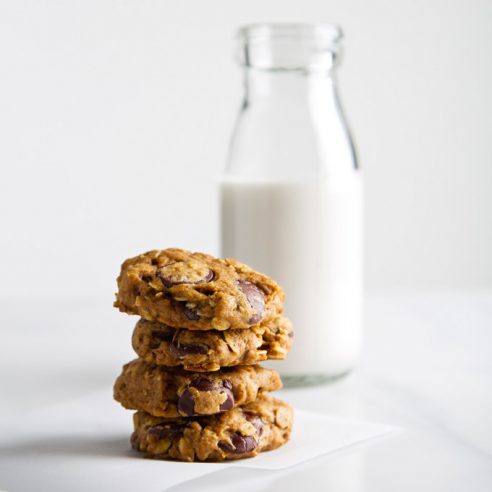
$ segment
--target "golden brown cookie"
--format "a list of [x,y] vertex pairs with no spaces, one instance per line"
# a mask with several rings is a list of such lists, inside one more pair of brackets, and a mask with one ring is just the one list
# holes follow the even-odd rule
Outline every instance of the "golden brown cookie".
[[123,263],[118,280],[118,291],[115,306],[121,311],[131,314],[137,314],[148,320],[160,322],[176,328],[186,328],[192,330],[225,330],[230,328],[243,329],[268,321],[281,313],[283,304],[284,293],[277,283],[267,276],[256,272],[247,266],[233,259],[218,259],[206,254],[172,248],[164,250],[154,250],[127,260]]
[[114,398],[126,408],[144,411],[156,416],[169,417],[200,415],[209,415],[227,410],[253,401],[262,393],[279,389],[282,385],[279,375],[276,371],[258,366],[240,366],[207,373],[195,373],[186,371],[180,368],[170,368],[149,364],[139,358],[123,366],[123,371],[114,384]]
[[263,395],[252,403],[213,416],[169,419],[152,416],[144,412],[134,413],[134,431],[131,440],[134,449],[145,452],[147,457],[162,459],[175,459],[185,461],[219,461],[252,457],[263,451],[273,450],[289,441],[293,420],[293,410],[287,403]]
[[292,325],[288,319],[283,317],[277,317],[270,321],[253,327],[249,329],[232,329],[223,331],[213,330],[203,331],[180,329],[176,329],[160,323],[146,320],[142,318],[138,321],[133,334],[132,341],[133,348],[140,357],[149,363],[172,367],[181,366],[188,371],[216,371],[223,367],[242,365],[251,365],[269,359],[284,359],[291,347],[293,339],[293,332]]

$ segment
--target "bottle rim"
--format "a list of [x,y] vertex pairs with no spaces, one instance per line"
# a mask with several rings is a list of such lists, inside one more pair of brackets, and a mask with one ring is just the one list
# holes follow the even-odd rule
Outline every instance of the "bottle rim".
[[341,27],[333,23],[253,23],[241,27],[237,32],[237,38],[242,41],[247,42],[252,42],[282,38],[301,39],[309,39],[316,40],[320,42],[326,42],[335,44],[342,40],[343,34]]
[[330,73],[338,63],[341,47],[341,40],[343,36],[341,28],[337,24],[319,23],[310,24],[304,23],[262,23],[246,25],[239,29],[237,38],[236,57],[239,64],[247,68],[275,72],[281,72],[294,71],[305,74],[323,74]]

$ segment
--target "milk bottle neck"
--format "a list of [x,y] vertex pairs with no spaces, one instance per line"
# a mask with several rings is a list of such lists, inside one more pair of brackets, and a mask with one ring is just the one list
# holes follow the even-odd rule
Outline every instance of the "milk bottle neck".
[[244,104],[247,106],[255,103],[270,104],[298,104],[303,101],[307,103],[314,98],[320,98],[325,101],[336,97],[336,84],[332,73],[306,73],[298,71],[269,71],[246,68],[244,76]]
[[335,91],[334,74],[339,61],[340,45],[342,34],[338,27],[330,24],[258,24],[244,27],[239,33],[237,57],[245,72],[245,105],[255,101],[281,101],[286,104],[297,102],[310,97],[311,93],[326,98],[333,96]]

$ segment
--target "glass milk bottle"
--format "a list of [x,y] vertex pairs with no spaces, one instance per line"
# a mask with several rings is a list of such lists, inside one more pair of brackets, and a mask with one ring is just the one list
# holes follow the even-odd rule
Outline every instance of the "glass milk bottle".
[[362,229],[363,188],[353,145],[340,105],[335,77],[342,35],[338,27],[331,25],[264,24],[244,27],[239,34],[239,59],[244,71],[244,99],[232,138],[227,166],[221,185],[222,256],[236,258],[271,276],[284,288],[286,295],[284,314],[293,322],[295,334],[294,347],[286,360],[270,363],[290,384],[314,382],[339,377],[354,368],[360,353],[362,338],[363,278],[362,271],[363,244]]

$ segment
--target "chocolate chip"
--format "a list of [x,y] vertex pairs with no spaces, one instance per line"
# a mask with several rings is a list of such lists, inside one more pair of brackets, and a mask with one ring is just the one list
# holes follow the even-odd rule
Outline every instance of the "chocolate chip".
[[292,339],[294,338],[294,331],[290,331],[288,334],[288,337]]
[[162,341],[171,341],[173,337],[173,332],[169,331],[161,330],[153,330],[152,333],[152,337]]
[[[178,410],[182,413],[188,416],[195,415],[195,401],[192,393],[188,387],[185,390],[179,398],[178,403]],[[196,377],[190,382],[189,386],[196,389],[200,391],[212,391],[214,388],[214,382],[208,378],[202,377]]]
[[190,390],[186,389],[179,398],[178,403],[178,409],[180,413],[190,416],[195,414],[195,402],[192,394]]
[[209,347],[204,345],[196,344],[177,344],[174,340],[170,345],[170,350],[175,356],[182,357],[187,355],[206,354],[208,353]]
[[183,313],[188,320],[192,321],[196,321],[200,319],[200,317],[196,311],[190,308],[185,305],[183,305]]
[[251,324],[255,324],[260,321],[264,311],[265,305],[265,301],[263,292],[255,285],[247,281],[240,279],[238,283],[240,289],[246,297],[248,302],[255,312],[255,314],[247,321]]
[[244,415],[247,421],[251,423],[256,429],[258,433],[260,437],[263,433],[264,424],[262,420],[257,414],[250,412],[244,412]]
[[251,436],[243,436],[237,433],[233,433],[230,438],[232,445],[225,441],[221,441],[217,444],[223,451],[235,454],[241,454],[248,453],[252,451],[256,448],[258,444],[256,440]]
[[156,272],[165,287],[169,288],[175,285],[186,284],[201,284],[210,282],[214,277],[214,273],[203,264],[187,264],[183,261],[178,263],[172,263],[164,266]]
[[148,433],[162,439],[172,439],[180,437],[183,435],[183,427],[179,425],[173,424],[167,424],[163,425],[160,425],[149,427],[146,432]]
[[[206,392],[217,391],[221,394],[226,394],[226,399],[221,404],[218,411],[226,411],[232,409],[234,406],[235,400],[232,391],[232,383],[228,380],[219,381],[219,380],[214,381],[205,377],[196,377],[189,383],[189,387],[183,392],[178,401],[178,408],[180,412],[188,416],[195,415],[195,402],[192,393],[189,388],[194,388],[200,391]],[[222,387],[219,386],[222,382]]]
[[197,389],[200,391],[212,391],[214,388],[214,381],[211,380],[205,377],[196,377],[190,382],[189,386]]
[[178,410],[182,413],[188,416],[195,415],[195,402],[190,388],[194,388],[200,391],[204,392],[219,391],[220,394],[225,394],[226,398],[219,407],[219,411],[224,411],[232,409],[234,406],[235,401],[232,389],[232,383],[228,380],[212,380],[202,376],[194,378],[179,398],[178,403]]
[[224,411],[232,409],[234,406],[234,402],[235,402],[233,393],[232,392],[230,388],[224,387],[223,391],[220,392],[226,394],[226,399],[220,406],[220,411]]

